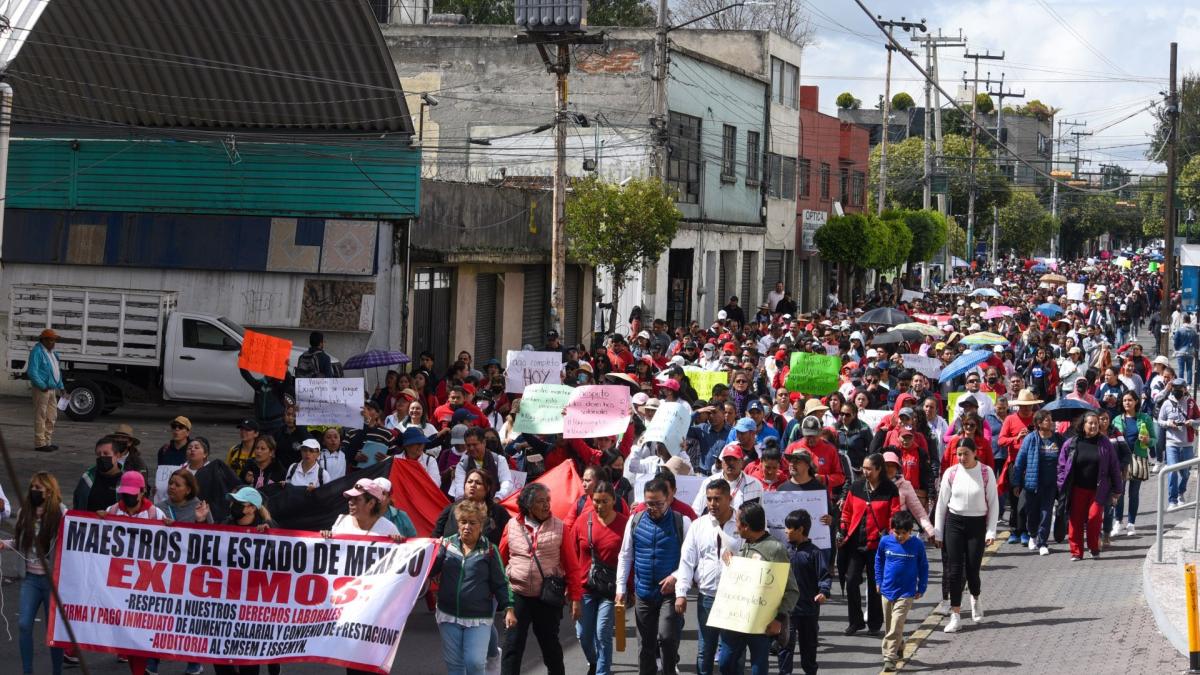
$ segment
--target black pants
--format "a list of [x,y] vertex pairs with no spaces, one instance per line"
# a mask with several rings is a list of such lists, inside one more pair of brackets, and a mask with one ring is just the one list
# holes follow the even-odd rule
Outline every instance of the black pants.
[[806,675],[814,675],[818,669],[817,656],[819,628],[819,615],[792,615],[790,618],[788,642],[786,646],[779,650],[778,658],[780,675],[791,675],[793,671],[793,660],[798,657],[801,671]]
[[529,630],[531,626],[540,647],[548,675],[565,675],[563,653],[558,634],[562,615],[562,608],[549,605],[536,598],[527,597],[519,594],[514,594],[514,610],[517,621],[516,627],[506,632],[501,663],[502,675],[517,675],[522,672],[522,661]]
[[679,646],[684,619],[674,611],[675,595],[670,595],[655,601],[636,598],[635,605],[635,620],[639,636],[638,675],[656,675],[659,671],[655,661],[661,652],[662,664],[662,674],[673,675],[677,672]]
[[1019,496],[1013,496],[1010,490],[1008,497],[1008,502],[1011,506],[1009,521],[1010,533],[1018,535],[1028,533],[1027,526],[1027,505],[1028,501],[1023,490]]
[[962,516],[949,512],[944,533],[943,551],[945,572],[944,583],[949,589],[950,607],[961,607],[964,576],[971,595],[978,596],[981,590],[980,570],[984,551],[987,522],[987,516]]
[[[872,631],[881,629],[883,624],[882,601],[876,588],[875,573],[875,559],[876,551],[870,549],[863,551],[847,546],[842,548],[840,554],[847,556],[847,586],[846,593],[848,605],[849,621],[850,626],[865,626]],[[865,571],[867,580],[867,612],[865,622],[863,617],[861,585]]]

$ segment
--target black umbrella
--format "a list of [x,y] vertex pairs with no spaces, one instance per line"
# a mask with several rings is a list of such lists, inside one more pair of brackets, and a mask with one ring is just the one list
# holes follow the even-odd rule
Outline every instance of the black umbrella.
[[1042,410],[1050,413],[1053,420],[1058,421],[1073,421],[1081,415],[1089,411],[1095,411],[1098,409],[1083,401],[1072,399],[1060,398],[1045,405]]
[[911,320],[910,316],[894,308],[888,307],[883,307],[870,310],[864,313],[857,319],[857,323],[862,324],[872,324],[893,326],[905,323]]
[[870,342],[872,346],[883,345],[898,344],[901,342],[919,342],[924,339],[920,332],[906,329],[893,329],[873,337]]

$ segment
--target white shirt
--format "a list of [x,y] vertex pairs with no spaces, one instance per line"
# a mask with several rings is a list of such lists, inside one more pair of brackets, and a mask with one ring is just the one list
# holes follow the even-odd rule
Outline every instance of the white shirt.
[[308,470],[305,470],[302,462],[298,462],[291,465],[287,471],[287,483],[293,486],[306,487],[311,486],[321,486],[331,481],[328,471],[321,466],[323,457]]
[[440,489],[441,483],[441,478],[436,459],[423,451],[414,461],[418,462],[426,471],[434,485]]
[[674,573],[676,580],[676,597],[685,597],[694,585],[702,595],[715,596],[723,565],[720,559],[723,551],[728,550],[737,551],[743,542],[737,533],[735,512],[723,526],[719,525],[715,516],[710,513],[700,517],[688,531],[684,539],[679,569]]
[[[935,536],[939,541],[943,539],[947,519],[950,512],[961,517],[987,516],[986,539],[995,539],[999,511],[996,478],[992,469],[981,462],[977,462],[975,468],[967,469],[959,465],[951,466],[942,476],[936,510]],[[984,471],[988,475],[984,481]]]
[[[730,482],[732,501],[732,507],[736,510],[743,502],[761,499],[764,489],[762,483],[756,478],[749,476],[743,471],[736,480]],[[693,510],[699,515],[707,509],[706,492],[709,483],[719,478],[725,479],[723,472],[718,472],[705,477],[692,504]]]
[[347,467],[345,452],[342,449],[332,453],[327,450],[323,449],[321,453],[321,465],[326,469],[330,480],[336,480],[345,476]]
[[[616,580],[618,592],[626,588],[630,574],[633,568],[633,546],[632,527],[638,514],[633,514],[627,521],[623,536],[621,548],[618,559]],[[681,515],[683,527],[684,540],[685,542],[692,522],[688,516]],[[667,524],[674,528],[674,511],[667,505],[666,517],[670,519]],[[643,518],[651,517],[647,511]]]
[[[507,459],[495,453],[491,453],[496,463],[499,485],[495,497],[498,502],[513,493],[513,480]],[[456,500],[463,496],[466,473],[466,457],[465,453],[455,466],[453,481],[449,489],[449,497]],[[434,481],[440,485],[440,478]]]
[[400,533],[395,525],[385,517],[380,517],[369,530],[364,530],[358,526],[356,519],[347,514],[340,514],[331,529],[332,534],[373,535],[388,536]]

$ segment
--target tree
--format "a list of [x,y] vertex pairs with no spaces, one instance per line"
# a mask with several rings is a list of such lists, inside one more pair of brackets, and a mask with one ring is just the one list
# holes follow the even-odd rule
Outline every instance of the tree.
[[994,104],[990,96],[985,93],[980,93],[976,95],[976,102],[977,114],[986,115],[994,111]]
[[906,225],[902,213],[892,212],[891,218],[887,212],[878,224],[879,232],[875,235],[880,241],[876,243],[871,268],[878,270],[891,270],[900,268],[908,259],[913,243],[913,233]]
[[514,21],[514,4],[512,0],[434,0],[434,13],[462,14],[468,24],[490,24],[511,25]]
[[616,307],[623,287],[634,272],[656,261],[667,248],[674,237],[682,215],[664,184],[659,180],[634,178],[623,186],[604,182],[594,176],[575,184],[567,201],[565,231],[571,255],[589,265],[609,271],[613,281],[611,302]]
[[1047,119],[1051,118],[1061,110],[1048,105],[1042,102],[1038,99],[1033,99],[1024,105],[1018,106],[1013,110],[1014,114],[1029,117],[1035,117],[1039,119]]
[[894,212],[890,218],[881,219],[872,214],[848,214],[844,216],[831,218],[814,233],[814,242],[824,260],[835,262],[850,269],[870,269],[883,270],[897,268],[906,260],[912,244],[912,234]]
[[647,27],[656,24],[656,8],[645,0],[589,0],[587,8],[587,18],[589,26]]
[[946,218],[940,212],[929,210],[903,210],[898,214],[911,234],[911,243],[907,258],[910,267],[918,263],[930,260],[947,242],[948,230]]
[[1104,234],[1110,234],[1115,240],[1139,238],[1143,236],[1145,217],[1137,205],[1117,199],[1113,194],[1099,194],[1070,191],[1065,195],[1060,191],[1060,216],[1062,236],[1062,257],[1071,257],[1087,250],[1089,240]]
[[1139,211],[1142,217],[1142,236],[1147,237],[1162,237],[1164,233],[1165,193],[1166,177],[1162,174],[1141,179],[1139,186],[1137,202]]
[[906,111],[915,107],[915,102],[911,96],[906,92],[899,92],[891,99],[891,108],[897,111]]
[[[1190,72],[1182,77],[1178,92],[1180,104],[1180,113],[1178,119],[1179,128],[1177,150],[1180,157],[1192,157],[1200,152],[1200,73]],[[1170,123],[1165,104],[1155,107],[1156,123],[1150,146],[1146,154],[1147,158],[1155,160],[1165,159],[1164,147]]]
[[777,0],[771,3],[732,5],[724,0],[679,0],[673,10],[676,26],[709,14],[713,14],[696,22],[694,27],[727,30],[773,30],[804,47],[812,42],[813,29],[807,12],[804,8],[805,0]]
[[849,91],[839,94],[836,100],[836,103],[839,108],[844,110],[859,109],[861,106],[861,100],[854,97]]
[[1050,243],[1058,228],[1057,222],[1043,206],[1033,193],[1018,189],[1012,195],[1008,204],[1000,209],[998,228],[998,249],[1002,251],[1011,250],[1023,257],[1028,257],[1036,252],[1048,249]]

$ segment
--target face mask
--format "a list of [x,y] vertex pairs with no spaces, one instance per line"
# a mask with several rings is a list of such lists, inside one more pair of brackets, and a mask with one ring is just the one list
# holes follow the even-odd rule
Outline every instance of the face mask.
[[477,406],[481,411],[486,412],[490,406],[490,402],[486,400],[482,400],[477,403]]
[[44,493],[40,491],[30,491],[29,496],[29,501],[31,506],[36,507],[41,506],[44,502]]
[[106,456],[96,457],[96,468],[99,473],[107,473],[113,469],[113,458]]
[[123,494],[120,495],[122,504],[128,508],[134,508],[140,503],[141,499],[140,495]]
[[501,452],[501,446],[499,440],[489,439],[486,443],[486,447],[490,452],[500,454]]

